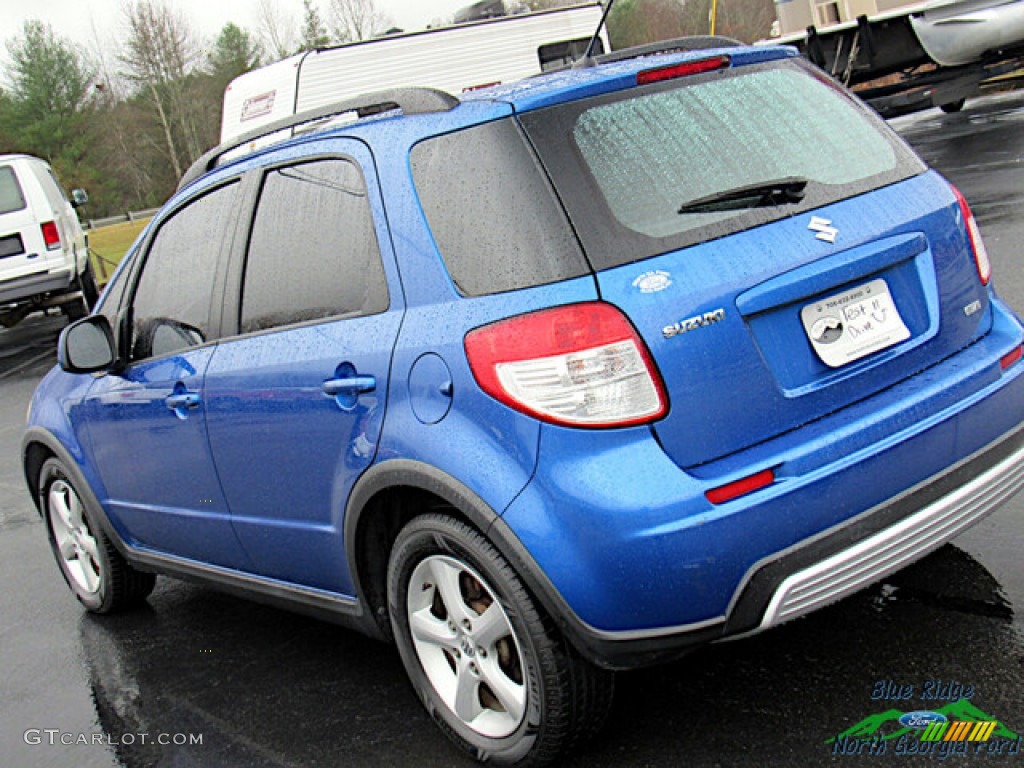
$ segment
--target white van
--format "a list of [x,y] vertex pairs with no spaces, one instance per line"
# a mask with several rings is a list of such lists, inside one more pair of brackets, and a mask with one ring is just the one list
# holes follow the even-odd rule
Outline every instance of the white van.
[[98,298],[98,289],[88,255],[87,241],[74,208],[88,200],[84,190],[75,189],[69,201],[49,164],[39,158],[18,154],[0,155],[0,325],[11,327],[32,311],[58,306],[71,319],[85,315]]

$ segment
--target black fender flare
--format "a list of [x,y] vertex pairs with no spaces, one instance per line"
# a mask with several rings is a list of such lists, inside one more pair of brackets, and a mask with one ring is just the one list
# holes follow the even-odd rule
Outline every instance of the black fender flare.
[[29,459],[29,452],[33,445],[41,445],[60,461],[84,504],[88,506],[99,522],[103,532],[122,556],[129,562],[133,561],[132,554],[108,518],[91,485],[81,470],[79,463],[73,456],[70,450],[51,431],[35,426],[26,430],[21,443],[22,468],[27,485],[37,510],[42,517],[41,489],[38,484],[38,478],[32,476]]
[[483,499],[457,479],[433,466],[419,461],[404,459],[392,459],[375,464],[359,477],[348,497],[344,518],[344,538],[347,562],[357,597],[364,594],[363,586],[360,582],[358,565],[360,553],[356,549],[358,529],[371,499],[379,493],[397,487],[414,488],[428,492],[442,499],[467,518],[469,522],[485,535],[499,516]]
[[392,459],[376,464],[360,477],[349,496],[345,511],[344,538],[348,565],[358,599],[369,607],[359,573],[359,553],[357,549],[357,533],[370,500],[380,492],[399,487],[420,489],[444,500],[484,535],[509,563],[547,614],[557,625],[567,640],[581,656],[606,669],[627,669],[652,663],[664,662],[687,654],[693,647],[721,635],[720,627],[697,633],[681,643],[674,637],[667,643],[657,638],[647,638],[644,632],[626,633],[606,632],[589,625],[577,615],[500,514],[459,480],[429,464],[408,459]]

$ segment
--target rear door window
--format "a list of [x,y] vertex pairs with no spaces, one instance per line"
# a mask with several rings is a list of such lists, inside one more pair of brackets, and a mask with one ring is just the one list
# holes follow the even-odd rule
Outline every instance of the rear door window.
[[26,201],[13,167],[9,166],[0,166],[0,214],[9,213],[20,210],[26,207]]
[[[797,62],[787,60],[693,76],[528,113],[520,118],[549,170],[596,268],[614,266],[726,235],[875,189],[919,173],[925,168],[907,147],[870,111]],[[693,205],[731,192],[781,181],[798,187],[796,199],[781,204],[765,201]]]
[[311,162],[272,170],[266,176],[255,216],[244,275],[240,330],[245,333],[333,317],[370,315],[385,311],[389,305],[389,295],[364,177],[358,165],[347,159],[336,158]]
[[51,207],[56,214],[63,211],[68,203],[67,198],[63,190],[51,168],[44,164],[39,164],[35,167],[40,171],[37,175],[40,185],[44,192]]

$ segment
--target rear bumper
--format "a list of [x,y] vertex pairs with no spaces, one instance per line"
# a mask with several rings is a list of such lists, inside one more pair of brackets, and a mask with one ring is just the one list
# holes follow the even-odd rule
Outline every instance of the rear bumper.
[[34,297],[50,292],[66,290],[72,286],[75,275],[74,271],[69,268],[58,271],[51,271],[6,281],[0,281],[0,305]]
[[[880,395],[728,462],[727,466],[686,472],[671,462],[643,429],[588,433],[544,427],[539,473],[490,531],[582,653],[605,667],[625,669],[668,660],[710,641],[757,632],[822,607],[888,575],[946,543],[1024,487],[1024,362],[1002,371],[999,359],[1024,341],[1020,324],[996,299],[993,329],[986,337],[949,360]],[[775,468],[776,484],[717,507],[706,502],[704,491],[766,467]]]
[[843,598],[925,556],[982,519],[1024,488],[1024,427],[904,495],[778,557],[775,561],[754,567],[725,627],[726,634],[765,629],[798,617]]
[[[935,550],[990,513],[1024,487],[1024,428],[1019,429],[944,473],[838,527],[751,567],[724,619],[684,626],[626,631],[604,631],[583,622],[545,579],[538,580],[536,571],[526,570],[525,575],[580,651],[597,664],[612,669],[631,669],[672,660],[714,640],[757,633],[825,606],[875,582]],[[502,540],[521,569],[531,559],[516,541],[500,519],[491,533]]]

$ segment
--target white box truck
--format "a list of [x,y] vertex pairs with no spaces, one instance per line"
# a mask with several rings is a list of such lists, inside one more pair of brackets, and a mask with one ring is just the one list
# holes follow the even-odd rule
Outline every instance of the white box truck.
[[[602,18],[602,7],[598,2],[532,13],[501,17],[418,32],[391,35],[366,41],[304,52],[244,74],[232,81],[225,90],[221,136],[222,143],[282,118],[368,92],[408,86],[427,86],[457,94],[477,87],[516,81],[568,63],[583,55]],[[593,54],[610,50],[606,33],[603,29]]]

